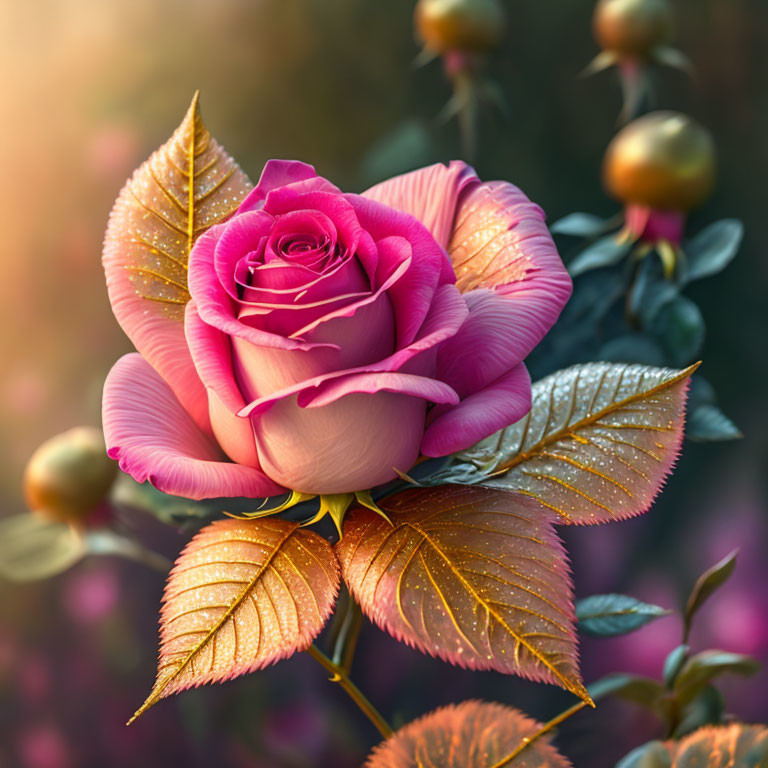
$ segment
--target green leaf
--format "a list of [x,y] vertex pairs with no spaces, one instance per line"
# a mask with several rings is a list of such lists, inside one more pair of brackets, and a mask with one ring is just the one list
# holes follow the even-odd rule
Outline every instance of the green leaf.
[[629,253],[631,243],[618,243],[614,235],[600,239],[579,253],[568,265],[568,270],[572,277],[576,277],[588,271],[617,264]]
[[685,644],[681,644],[671,651],[665,659],[663,671],[663,677],[664,683],[668,688],[672,687],[677,676],[686,658],[689,651],[689,646]]
[[672,734],[675,738],[679,738],[707,725],[717,725],[722,723],[725,707],[723,696],[714,686],[708,685],[695,696],[684,708],[679,721]]
[[656,605],[644,603],[629,596],[618,594],[602,594],[588,597],[577,602],[575,608],[576,616],[581,629],[590,634],[600,636],[614,636],[629,633],[662,616],[667,615],[671,612]]
[[676,679],[674,685],[675,696],[679,703],[684,705],[693,700],[698,694],[711,680],[725,673],[731,673],[749,676],[760,670],[760,664],[756,659],[744,655],[717,650],[708,650],[691,657],[685,662]]
[[671,768],[672,762],[669,752],[661,741],[652,741],[638,747],[628,754],[616,764],[615,768]]
[[401,174],[430,163],[433,159],[433,143],[426,125],[422,121],[415,119],[408,119],[400,122],[389,132],[377,140],[365,155],[362,161],[362,173],[364,185],[371,185],[396,175]]
[[678,296],[663,305],[654,318],[650,325],[649,330],[659,341],[668,357],[668,364],[674,366],[683,366],[695,359],[700,351],[704,341],[705,327],[703,318],[696,304],[686,297]]
[[657,713],[663,706],[663,700],[666,694],[664,687],[658,681],[648,678],[626,674],[612,674],[598,680],[588,686],[587,690],[594,701],[610,696],[634,703]]
[[579,212],[575,212],[560,219],[550,227],[550,231],[554,234],[559,234],[580,237],[595,237],[603,233],[610,224],[610,220],[606,220],[592,214]]
[[686,426],[686,437],[697,442],[709,442],[741,439],[743,435],[736,425],[717,406],[710,404],[703,404],[691,411]]
[[81,560],[86,553],[86,546],[81,535],[65,523],[49,521],[33,513],[25,513],[0,520],[0,575],[10,580],[20,582],[40,580],[62,573]]
[[639,333],[625,335],[612,339],[603,346],[598,353],[598,359],[607,362],[614,362],[637,363],[660,367],[664,365],[665,361],[664,353],[656,341],[646,334]]
[[725,583],[734,571],[738,550],[735,550],[703,573],[696,582],[689,596],[684,613],[684,637],[687,641],[693,617],[707,599],[721,586]]
[[88,531],[84,533],[84,540],[87,554],[98,556],[115,556],[135,561],[162,572],[168,572],[172,564],[167,558],[145,547],[134,539],[105,528],[101,528]]
[[719,273],[731,262],[737,252],[743,236],[743,225],[740,221],[733,219],[724,219],[708,226],[689,242],[685,250],[687,264],[684,275],[684,282],[689,282],[707,277]]

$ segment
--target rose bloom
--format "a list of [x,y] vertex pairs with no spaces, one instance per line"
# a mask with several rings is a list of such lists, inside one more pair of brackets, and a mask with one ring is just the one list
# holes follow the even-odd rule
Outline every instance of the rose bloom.
[[289,489],[313,495],[368,490],[410,470],[420,456],[441,457],[466,448],[526,415],[531,403],[531,382],[523,361],[555,321],[571,292],[571,283],[545,225],[542,211],[509,182],[482,182],[465,163],[432,166],[381,183],[361,195],[345,194],[302,162],[269,161],[257,185],[232,217],[201,235],[190,252],[188,278],[191,301],[187,304],[182,341],[152,366],[137,354],[128,354],[116,363],[105,384],[103,416],[108,451],[135,480],[148,480],[165,492],[194,498],[275,495]]

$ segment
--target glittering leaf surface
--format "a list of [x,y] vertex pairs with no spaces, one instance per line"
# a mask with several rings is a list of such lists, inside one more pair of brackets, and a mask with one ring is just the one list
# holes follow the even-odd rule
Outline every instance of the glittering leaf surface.
[[617,363],[591,363],[574,366],[547,377],[534,385],[532,409],[525,418],[455,456],[453,466],[436,476],[437,482],[446,478],[515,491],[536,499],[558,515],[560,523],[589,524],[627,518],[645,512],[662,485],[679,452],[683,432],[685,399],[688,382],[694,366],[683,371]]
[[182,552],[169,576],[164,595],[160,621],[161,644],[157,680],[150,695],[133,719],[162,698],[190,687],[226,680],[261,668],[307,648],[321,630],[331,612],[339,586],[338,564],[329,543],[318,535],[291,522],[279,519],[249,520],[218,520],[199,532]]
[[392,525],[374,512],[358,506],[349,512],[344,523],[344,536],[336,546],[345,581],[366,614],[391,635],[425,652],[469,669],[491,669],[559,685],[584,698],[588,698],[578,674],[571,582],[564,552],[554,532],[549,511],[531,499],[506,492],[471,486],[443,486],[406,491],[378,502],[392,521]]
[[[491,768],[538,730],[540,725],[517,710],[503,705],[477,701],[469,701],[435,710],[400,729],[395,735],[375,748],[365,764],[365,768]],[[545,736],[538,739],[507,764],[511,768],[568,768],[571,764],[549,742],[549,737]]]
[[189,251],[199,235],[234,212],[252,186],[246,176],[213,138],[203,123],[196,94],[189,109],[174,135],[138,169],[122,190],[112,211],[105,239],[104,264],[111,304],[118,321],[138,350],[165,378],[193,415],[194,409],[184,396],[184,388],[175,386],[174,375],[183,375],[188,354],[183,331],[184,307],[189,299],[187,272]]
[[727,726],[707,727],[699,729],[679,742],[669,741],[664,743],[672,758],[672,768],[763,768],[768,765],[768,727],[761,725],[747,725],[735,723]]

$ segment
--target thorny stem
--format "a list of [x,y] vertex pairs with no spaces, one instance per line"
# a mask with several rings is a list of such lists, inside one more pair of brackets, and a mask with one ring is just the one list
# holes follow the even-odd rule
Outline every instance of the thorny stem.
[[332,676],[331,680],[338,683],[352,699],[363,713],[367,716],[384,738],[388,738],[394,734],[393,729],[354,683],[350,679],[346,670],[327,656],[313,644],[308,650],[309,655],[324,667]]
[[510,753],[492,766],[490,768],[503,768],[508,765],[532,744],[561,723],[588,705],[587,701],[580,701],[541,726],[541,728],[532,735],[523,739],[519,745]]

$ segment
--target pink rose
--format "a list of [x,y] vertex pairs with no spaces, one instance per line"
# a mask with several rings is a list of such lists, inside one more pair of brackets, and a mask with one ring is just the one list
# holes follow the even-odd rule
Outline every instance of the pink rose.
[[436,165],[389,180],[360,195],[344,194],[302,162],[270,161],[259,182],[230,219],[209,229],[196,241],[189,258],[189,301],[184,326],[186,342],[153,359],[154,368],[134,353],[117,362],[104,387],[104,428],[110,455],[139,482],[148,479],[163,491],[194,498],[274,495],[288,489],[319,495],[368,489],[396,478],[396,470],[408,471],[421,455],[439,457],[464,449],[523,416],[530,407],[530,380],[523,360],[553,324],[570,294],[571,284],[544,223],[543,212],[510,183],[483,183],[465,164]]

